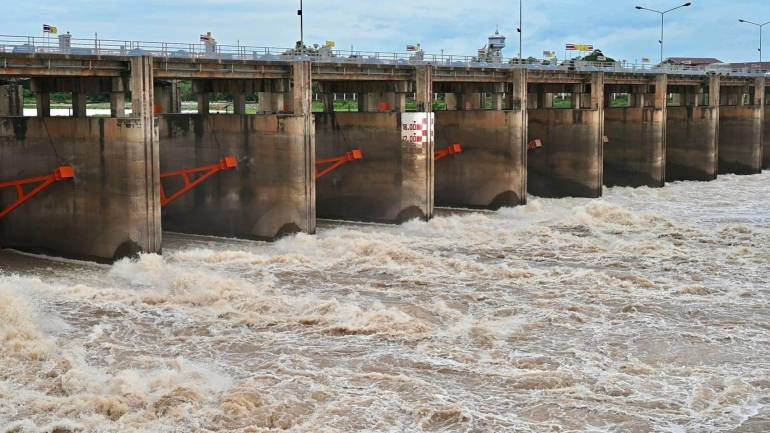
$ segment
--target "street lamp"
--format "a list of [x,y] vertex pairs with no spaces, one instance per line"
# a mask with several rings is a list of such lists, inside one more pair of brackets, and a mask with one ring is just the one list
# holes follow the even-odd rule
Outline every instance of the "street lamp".
[[300,0],[300,8],[297,12],[297,13],[300,17],[300,27],[301,37],[300,41],[301,45],[300,46],[300,50],[304,51],[304,27],[303,18],[304,20],[303,11],[303,0]]
[[762,63],[762,35],[763,27],[768,24],[770,24],[770,21],[760,24],[750,21],[741,19],[737,20],[742,23],[750,24],[758,27],[759,29],[759,62]]
[[519,0],[519,9],[520,14],[519,27],[518,26],[517,31],[519,34],[519,51],[518,55],[519,59],[519,65],[521,65],[522,61],[522,41],[523,31],[522,31],[523,13],[522,15],[523,8],[522,6],[523,0]]
[[674,8],[669,9],[665,11],[660,11],[643,7],[641,6],[636,6],[636,10],[644,10],[657,13],[661,15],[661,37],[659,41],[660,45],[660,62],[662,66],[663,61],[664,43],[663,45],[664,16],[665,14],[681,8],[687,7],[691,6],[692,2],[688,2],[684,4]]

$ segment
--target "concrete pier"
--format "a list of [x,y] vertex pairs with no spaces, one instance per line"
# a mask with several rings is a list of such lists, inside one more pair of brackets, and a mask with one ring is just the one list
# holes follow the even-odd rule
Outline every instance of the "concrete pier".
[[604,184],[608,186],[638,186],[661,187],[665,185],[666,121],[667,76],[661,74],[655,77],[649,85],[607,85],[607,94],[623,91],[631,98],[631,107],[610,107],[610,100],[605,105],[605,134],[608,140],[604,147]]
[[[136,58],[132,60],[131,84],[134,101],[134,117],[125,119],[107,118],[46,118],[0,117],[0,172],[4,181],[51,174],[60,165],[72,165],[76,173],[73,181],[56,184],[0,221],[0,245],[32,251],[40,251],[71,257],[110,261],[144,252],[160,253],[161,242],[157,127],[152,118],[152,79],[151,58]],[[16,199],[15,191],[7,189],[2,192],[2,203],[9,203]]]
[[490,209],[515,206],[526,203],[527,189],[527,172],[526,168],[527,150],[526,70],[520,70],[511,72],[510,83],[507,87],[509,98],[508,110],[441,111],[435,112],[436,132],[436,150],[456,143],[462,146],[464,153],[435,162],[435,201],[437,206]]
[[717,175],[717,148],[719,133],[719,116],[720,112],[719,101],[720,77],[712,74],[701,83],[694,85],[669,85],[669,93],[673,94],[676,105],[667,107],[666,128],[666,181],[693,180],[707,181],[715,179]]
[[751,86],[723,86],[720,95],[718,160],[718,174],[756,174],[761,172],[763,160],[763,147],[762,142],[764,115],[765,78],[757,78]]
[[[299,232],[315,233],[314,125],[310,110],[310,63],[297,63],[294,67],[292,115],[198,114],[172,114],[160,116],[161,171],[166,172],[215,164],[226,156],[235,156],[240,164],[236,170],[220,173],[163,209],[163,225],[165,230],[180,232],[262,240],[273,240],[288,234]],[[164,185],[171,191],[182,186],[171,181]],[[225,85],[236,86],[247,83],[232,82]],[[214,84],[214,88],[226,83]]]
[[543,146],[528,153],[528,190],[531,194],[542,197],[599,197],[602,193],[603,176],[604,84],[604,73],[591,73],[586,83],[571,85],[571,94],[581,93],[581,108],[573,107],[569,109],[546,108],[549,104],[549,93],[559,93],[559,86],[541,85],[532,86],[530,94],[530,108],[528,112],[528,141],[541,140]]

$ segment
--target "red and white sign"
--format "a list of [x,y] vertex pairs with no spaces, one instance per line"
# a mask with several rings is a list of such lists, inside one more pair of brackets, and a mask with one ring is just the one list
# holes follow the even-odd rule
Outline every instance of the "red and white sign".
[[403,142],[412,143],[420,145],[427,144],[434,141],[434,128],[435,122],[433,113],[402,113],[401,138]]

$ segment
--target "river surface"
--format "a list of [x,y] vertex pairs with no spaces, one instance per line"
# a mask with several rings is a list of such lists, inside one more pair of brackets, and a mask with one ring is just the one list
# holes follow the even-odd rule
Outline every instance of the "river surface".
[[717,181],[676,183],[661,189],[608,188],[603,199],[531,199],[527,206],[493,212],[448,214],[427,222],[412,222],[399,226],[322,223],[317,236],[297,235],[272,244],[165,233],[163,257],[148,255],[107,266],[6,252],[0,252],[0,432],[423,432],[743,432],[770,432],[770,172],[755,176],[721,176]]

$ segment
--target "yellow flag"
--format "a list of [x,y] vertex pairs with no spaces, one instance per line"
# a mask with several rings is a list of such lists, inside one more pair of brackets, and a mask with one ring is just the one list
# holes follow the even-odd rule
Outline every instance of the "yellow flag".
[[58,32],[58,30],[56,26],[51,26],[51,30],[50,33],[55,34],[59,33]]

